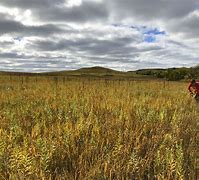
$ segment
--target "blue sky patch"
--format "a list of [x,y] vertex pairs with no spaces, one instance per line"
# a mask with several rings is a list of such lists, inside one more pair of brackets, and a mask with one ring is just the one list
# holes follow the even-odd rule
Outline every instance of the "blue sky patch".
[[165,31],[161,31],[156,28],[152,29],[146,29],[144,32],[145,35],[166,35],[166,32]]
[[156,42],[156,36],[162,36],[166,35],[166,32],[165,31],[161,31],[156,28],[150,29],[144,28],[144,30],[142,32],[144,36],[144,42],[146,42],[151,43]]
[[157,36],[164,36],[166,35],[166,31],[160,30],[157,28],[150,28],[146,26],[142,25],[144,26],[141,26],[127,25],[123,24],[116,23],[111,25],[117,28],[129,28],[137,31],[141,33],[142,33],[143,37],[143,41],[149,43],[153,43],[157,41],[156,35]]
[[116,24],[112,24],[112,26],[120,28],[126,28],[135,29],[140,32],[142,32],[142,34],[147,35],[166,35],[166,32],[164,31],[162,31],[157,28],[150,28],[146,26],[138,26],[130,25],[115,23]]
[[156,41],[156,40],[155,36],[147,35],[149,36],[145,36],[144,39],[145,42],[152,43]]

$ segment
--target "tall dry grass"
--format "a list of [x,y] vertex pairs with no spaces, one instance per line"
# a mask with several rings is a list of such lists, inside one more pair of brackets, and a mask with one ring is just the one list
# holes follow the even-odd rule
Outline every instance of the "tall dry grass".
[[166,83],[155,81],[107,81],[101,80],[91,81],[83,79],[81,80],[65,81],[52,79],[42,78],[34,82],[35,78],[30,78],[26,81],[15,78],[16,79],[1,79],[0,98],[0,179],[113,179],[193,179],[197,177],[196,173],[198,152],[198,139],[199,105],[194,102],[187,92],[187,83]]

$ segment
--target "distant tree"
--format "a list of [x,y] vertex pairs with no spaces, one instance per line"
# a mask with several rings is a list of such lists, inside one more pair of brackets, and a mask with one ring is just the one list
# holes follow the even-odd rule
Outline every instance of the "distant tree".
[[156,78],[165,78],[166,76],[165,72],[159,71],[161,72],[156,72],[155,75]]
[[179,70],[173,69],[168,69],[166,76],[167,80],[171,81],[175,81],[179,80],[184,79],[184,75],[185,76],[183,72],[182,74]]
[[193,78],[191,79],[195,78],[199,78],[199,66],[194,67],[190,68],[189,74],[189,78]]

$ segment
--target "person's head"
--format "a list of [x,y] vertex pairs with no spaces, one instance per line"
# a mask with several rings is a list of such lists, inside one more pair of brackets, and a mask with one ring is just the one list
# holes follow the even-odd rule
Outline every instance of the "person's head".
[[196,82],[195,80],[196,79],[192,79],[191,83],[194,87]]

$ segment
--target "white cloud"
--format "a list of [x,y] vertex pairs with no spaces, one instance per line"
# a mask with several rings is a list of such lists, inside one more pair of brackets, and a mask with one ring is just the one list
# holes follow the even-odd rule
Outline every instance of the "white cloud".
[[70,69],[76,69],[85,66],[103,66],[123,70],[130,70],[142,68],[156,67],[191,66],[198,64],[199,50],[199,4],[197,0],[170,0],[166,1],[154,0],[150,1],[146,0],[81,0],[16,0],[0,0],[0,70],[27,71],[46,71]]
[[75,6],[80,6],[82,4],[82,0],[65,0],[65,6],[71,8]]

